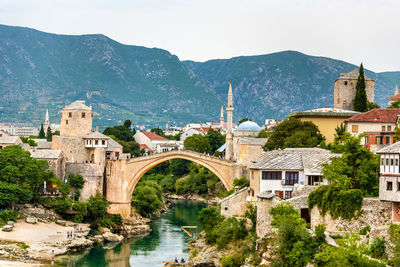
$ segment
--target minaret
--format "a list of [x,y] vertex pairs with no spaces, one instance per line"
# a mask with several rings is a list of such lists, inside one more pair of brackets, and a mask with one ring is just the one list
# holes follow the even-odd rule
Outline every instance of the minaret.
[[398,85],[396,82],[395,92],[394,96],[395,95],[399,94]]
[[231,160],[233,157],[233,142],[232,123],[232,117],[234,108],[233,107],[233,94],[232,92],[231,81],[229,85],[228,98],[228,102],[226,110],[227,112],[227,129],[226,140],[225,157],[226,159]]
[[222,131],[224,127],[224,117],[223,106],[221,106],[220,121],[220,127]]
[[48,109],[46,109],[45,120],[43,124],[43,128],[45,133],[47,134],[47,130],[49,126],[50,128],[49,116]]

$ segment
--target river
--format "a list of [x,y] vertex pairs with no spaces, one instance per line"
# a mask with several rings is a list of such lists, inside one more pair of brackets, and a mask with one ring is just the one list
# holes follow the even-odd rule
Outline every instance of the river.
[[[163,261],[173,261],[175,258],[188,260],[188,255],[187,248],[189,236],[181,230],[180,226],[198,225],[197,216],[198,212],[207,205],[203,203],[191,201],[174,201],[171,209],[162,214],[161,218],[156,220],[151,223],[152,232],[148,235],[138,238],[129,239],[113,247],[109,248],[100,245],[96,246],[85,252],[75,255],[69,255],[60,259],[58,263],[62,266],[87,267],[126,267],[131,266],[137,267],[144,266],[152,267],[163,266]],[[201,232],[201,228],[197,230]]]

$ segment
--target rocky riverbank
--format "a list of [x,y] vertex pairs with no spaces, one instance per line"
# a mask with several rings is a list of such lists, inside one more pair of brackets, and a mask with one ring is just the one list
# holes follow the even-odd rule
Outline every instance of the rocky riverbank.
[[174,200],[184,200],[197,201],[205,203],[209,205],[218,205],[220,198],[218,197],[213,196],[209,198],[205,198],[200,195],[194,193],[192,194],[179,195],[171,193],[164,193],[164,197],[165,199]]
[[[99,228],[97,235],[89,235],[90,229],[88,224],[78,224],[78,228],[74,227],[75,223],[63,220],[61,220],[59,215],[53,211],[46,209],[39,205],[24,205],[20,207],[20,213],[24,218],[14,223],[12,231],[0,231],[0,259],[30,263],[51,262],[57,256],[76,251],[93,246],[95,243],[114,242],[120,242],[125,238],[129,238],[133,236],[146,234],[152,230],[148,224],[151,220],[135,214],[130,218],[123,221],[123,225],[112,233],[108,228]],[[13,265],[11,261],[8,265],[2,264],[1,266]]]

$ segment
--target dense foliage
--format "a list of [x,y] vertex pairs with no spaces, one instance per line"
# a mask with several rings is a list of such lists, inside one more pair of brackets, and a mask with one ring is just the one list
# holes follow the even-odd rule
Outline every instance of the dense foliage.
[[313,123],[308,121],[302,122],[294,118],[289,119],[284,121],[278,125],[270,135],[268,140],[262,148],[266,151],[273,150],[278,148],[283,149],[289,147],[315,147],[323,142],[324,138],[320,132],[317,126]]
[[133,136],[136,132],[137,131],[133,128],[131,131],[131,122],[130,120],[126,120],[123,125],[117,125],[113,127],[107,127],[102,133],[108,136],[120,144],[123,148],[123,153],[129,153],[133,156],[139,156],[143,155],[144,151],[140,149],[140,145],[136,142],[134,140]]
[[388,107],[390,109],[400,109],[400,100],[398,100],[396,101],[391,103]]
[[208,134],[204,135],[199,135],[199,134],[191,136],[185,139],[184,144],[185,149],[191,150],[194,151],[201,153],[205,153],[214,154],[217,149],[225,143],[225,137],[219,132],[215,130],[211,129],[206,133]]
[[153,181],[141,181],[136,187],[133,193],[133,200],[134,206],[139,214],[146,217],[151,217],[162,208],[163,204],[162,187]]
[[367,108],[368,103],[366,91],[365,79],[363,66],[362,62],[359,69],[359,74],[356,85],[356,92],[355,97],[353,102],[355,111],[364,112],[366,112],[368,107]]

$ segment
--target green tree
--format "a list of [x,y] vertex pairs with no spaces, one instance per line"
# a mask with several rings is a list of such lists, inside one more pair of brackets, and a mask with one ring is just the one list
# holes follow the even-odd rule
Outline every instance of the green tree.
[[103,132],[103,134],[110,136],[112,135],[113,136],[117,139],[123,141],[129,142],[130,141],[134,141],[133,136],[133,134],[130,129],[122,125],[116,125],[118,126],[111,127],[107,127]]
[[40,139],[44,139],[46,137],[45,134],[43,126],[43,124],[41,124],[41,127],[39,133],[39,137]]
[[210,151],[213,153],[220,147],[225,143],[225,137],[219,132],[215,130],[211,129],[210,128],[206,135],[206,139],[207,138],[210,145],[211,149]]
[[163,207],[162,189],[160,185],[153,181],[144,181],[137,185],[133,193],[134,206],[140,215],[148,217],[151,217]]
[[70,173],[68,179],[68,184],[73,188],[78,189],[82,189],[86,181],[85,180],[82,175],[78,174],[76,174]]
[[131,126],[132,124],[130,120],[125,120],[124,124],[122,125],[125,127],[129,129],[131,129]]
[[239,124],[241,124],[243,122],[248,121],[252,121],[252,119],[245,117],[247,118],[241,118],[243,119],[239,120]]
[[52,132],[50,127],[50,125],[47,129],[46,137],[47,141],[52,141]]
[[168,167],[168,171],[175,176],[181,177],[182,176],[188,173],[189,173],[189,167],[190,161],[189,161],[182,159],[175,159],[171,160],[169,165]]
[[164,136],[163,131],[159,128],[152,128],[150,131],[160,136]]
[[283,149],[289,147],[314,147],[322,143],[324,139],[317,126],[313,123],[308,121],[302,122],[292,117],[278,125],[270,135],[268,140],[262,148],[266,151],[272,150],[280,148]]
[[400,100],[398,100],[396,101],[391,103],[388,108],[391,109],[400,109]]
[[32,137],[25,137],[21,136],[20,138],[23,143],[26,143],[30,145],[31,147],[36,146],[37,146],[37,143],[32,139],[30,138]]
[[212,153],[211,148],[211,146],[207,137],[202,135],[197,134],[195,135],[194,135],[185,139],[184,144],[185,149],[186,149],[201,153]]
[[372,102],[367,101],[367,108],[366,112],[367,111],[374,109],[379,108],[381,107],[377,104],[378,103]]
[[362,62],[359,69],[359,74],[356,85],[356,94],[354,100],[354,110],[357,111],[362,112],[366,112],[367,110],[367,102],[368,102],[367,98],[365,80],[363,65]]
[[261,130],[258,134],[257,138],[268,138],[270,136],[271,132],[268,132],[264,130]]
[[109,204],[105,198],[106,197],[102,196],[98,191],[95,196],[91,196],[89,199],[88,204],[87,202],[88,217],[93,220],[100,220],[104,218],[107,212],[107,208]]

